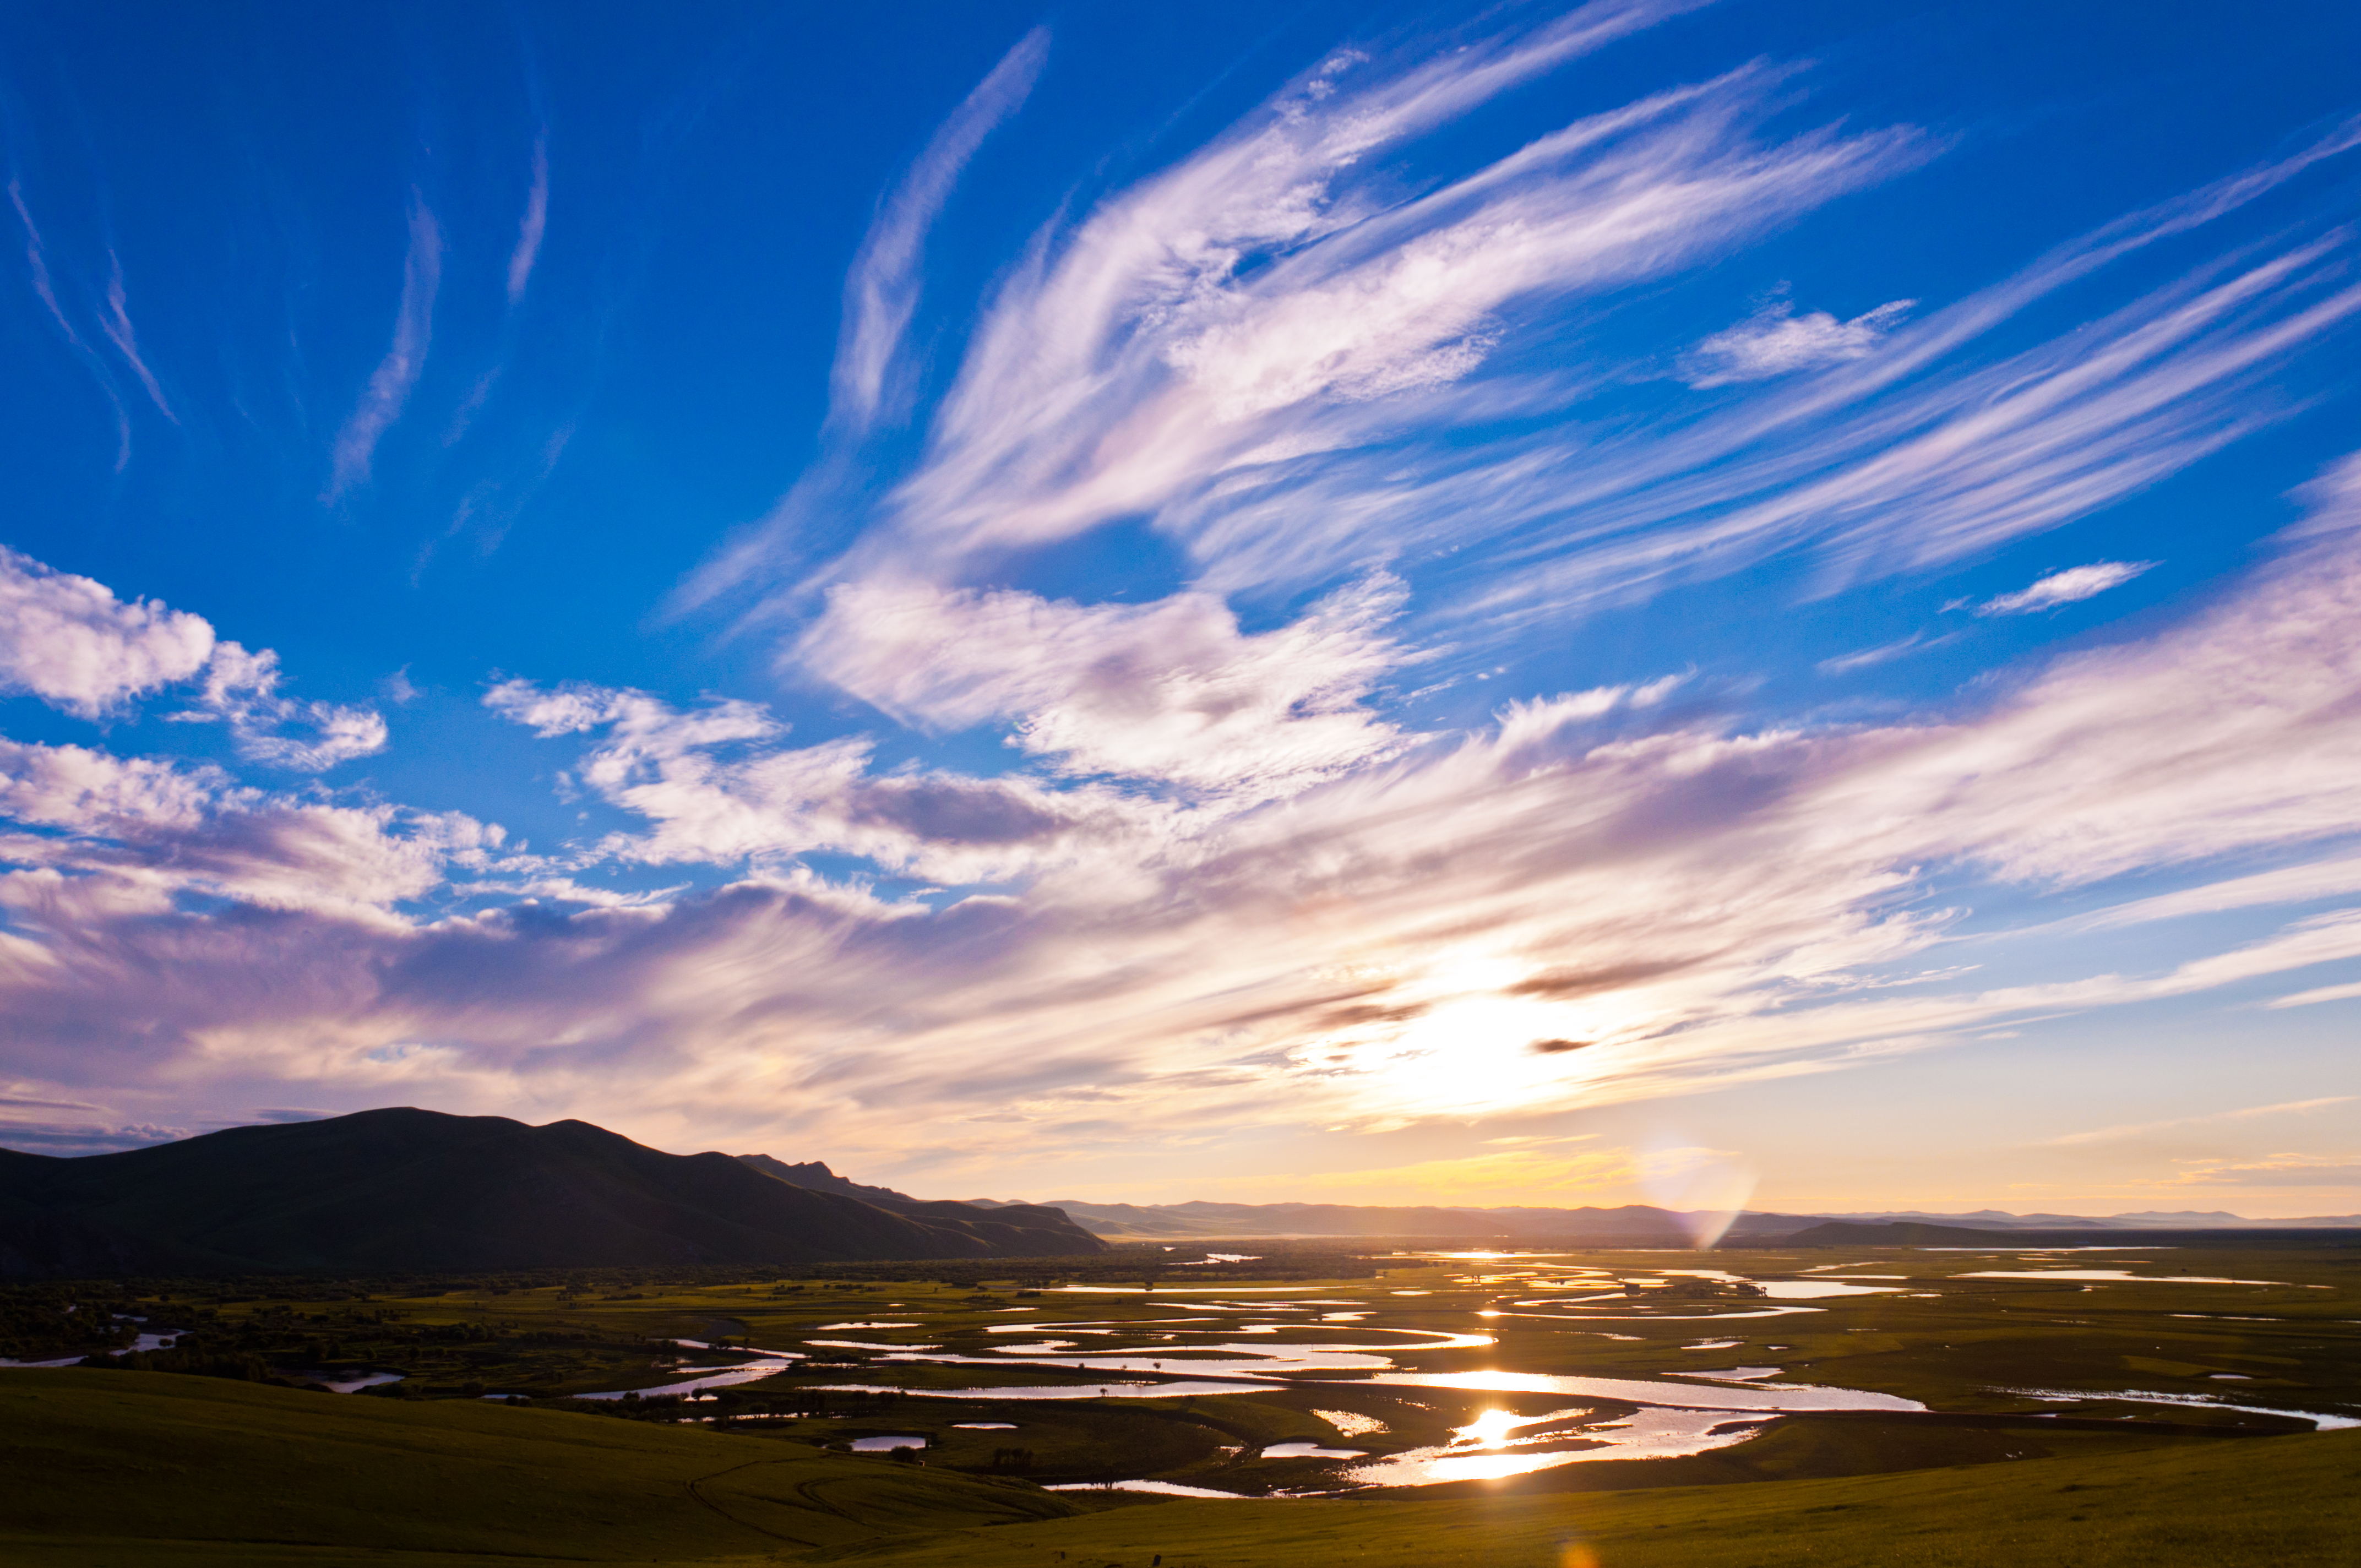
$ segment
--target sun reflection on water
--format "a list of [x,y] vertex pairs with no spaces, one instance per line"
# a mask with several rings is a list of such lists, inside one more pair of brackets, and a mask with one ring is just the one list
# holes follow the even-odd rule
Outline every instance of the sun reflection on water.
[[1502,1446],[1508,1435],[1527,1422],[1511,1411],[1499,1409],[1486,1409],[1467,1424],[1454,1429],[1458,1441],[1481,1446],[1496,1448]]

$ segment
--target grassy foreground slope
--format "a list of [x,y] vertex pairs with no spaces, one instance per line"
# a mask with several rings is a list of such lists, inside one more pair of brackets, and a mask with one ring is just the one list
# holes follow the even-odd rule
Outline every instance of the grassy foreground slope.
[[166,1375],[64,1370],[0,1376],[0,1561],[34,1568],[244,1563],[465,1568],[530,1562],[857,1563],[868,1568],[1082,1568],[1082,1564],[1176,1568],[1969,1568],[2029,1561],[2076,1568],[2191,1563],[2233,1568],[2346,1563],[2361,1530],[2361,1431],[2230,1441],[2097,1458],[2059,1458],[1851,1478],[1609,1493],[1152,1502],[1071,1494],[819,1451],[798,1443],[495,1406],[366,1400]]
[[993,1531],[972,1531],[858,1552],[862,1568],[1145,1567],[1158,1554],[1164,1568],[1985,1568],[2019,1564],[2091,1568],[2347,1568],[2361,1540],[2361,1431],[2212,1444],[2100,1458],[2053,1459],[1819,1481],[1451,1499],[1389,1497],[1324,1500],[1188,1501]]
[[[584,1561],[698,1561],[849,1546],[882,1534],[1066,1516],[1074,1505],[1027,1485],[828,1453],[807,1445],[472,1402],[406,1403],[293,1391],[197,1376],[68,1370],[0,1373],[0,1563],[454,1561],[452,1554]],[[274,1546],[372,1548],[378,1556],[263,1550]],[[169,1542],[219,1543],[217,1551],[167,1552]]]

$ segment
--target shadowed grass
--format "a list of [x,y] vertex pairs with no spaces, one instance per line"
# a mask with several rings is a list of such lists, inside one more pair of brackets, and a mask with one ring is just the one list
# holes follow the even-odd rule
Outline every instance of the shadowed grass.
[[1996,1564],[2040,1563],[2060,1568],[2285,1568],[2350,1563],[2361,1531],[2361,1431],[2208,1444],[2102,1458],[2062,1458],[1838,1480],[1494,1497],[1181,1501],[1005,1530],[963,1532],[900,1547],[886,1542],[849,1555],[866,1568],[1036,1568],[1055,1563],[1144,1567],[1160,1554],[1164,1568],[1993,1568]]
[[597,1561],[714,1558],[851,1545],[886,1533],[1066,1516],[1075,1506],[1028,1486],[825,1453],[799,1444],[458,1401],[419,1404],[358,1399],[160,1374],[69,1371],[12,1373],[0,1389],[0,1561],[91,1563],[173,1560],[159,1543],[181,1541],[199,1562],[212,1541],[262,1561],[267,1545],[316,1547]]
[[2345,1563],[2361,1530],[2361,1431],[2180,1443],[2142,1453],[2051,1458],[1841,1479],[1571,1493],[1282,1499],[1201,1502],[1065,1494],[875,1459],[829,1455],[798,1443],[468,1403],[364,1401],[207,1379],[71,1370],[12,1374],[0,1393],[0,1561],[38,1568],[248,1563],[330,1568],[629,1561],[678,1564],[852,1562],[876,1568],[1078,1568],[1082,1564],[1176,1568],[1681,1568],[1693,1563],[1759,1568],[1969,1568],[2030,1561],[2081,1568],[2189,1563],[2236,1568]]

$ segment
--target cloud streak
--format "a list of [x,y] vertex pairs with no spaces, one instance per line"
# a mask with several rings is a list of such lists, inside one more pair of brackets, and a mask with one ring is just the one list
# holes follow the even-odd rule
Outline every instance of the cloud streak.
[[1994,597],[1974,608],[1979,616],[2027,614],[2089,599],[2133,579],[2153,568],[2158,562],[2099,562],[2050,573],[2024,589]]
[[935,134],[884,202],[849,271],[844,303],[845,326],[832,376],[832,416],[856,435],[900,405],[906,396],[889,385],[921,290],[920,260],[925,239],[967,164],[991,133],[1020,109],[1048,60],[1049,30],[1038,27],[1010,49]]
[[2359,1097],[2347,1095],[2324,1097],[2250,1107],[2150,1123],[2098,1128],[2046,1140],[2051,1146],[2068,1146],[2107,1142],[2230,1122],[2238,1122],[2276,1115],[2308,1112],[2335,1105],[2353,1103]]
[[1845,322],[1823,311],[1797,316],[1791,302],[1782,302],[1765,308],[1746,322],[1704,339],[1692,353],[1694,367],[1686,383],[1697,389],[1764,379],[1866,357],[1916,302],[1905,300],[1888,302]]
[[[131,431],[127,410],[112,377],[98,355],[73,324],[58,295],[56,281],[49,266],[47,244],[27,203],[20,179],[13,171],[5,188],[26,238],[25,255],[31,285],[38,299],[71,349],[91,372],[112,411],[117,437],[114,468],[119,474],[128,466],[131,447]],[[115,276],[119,289],[119,269]]]
[[[337,434],[333,446],[330,480],[324,499],[332,504],[369,478],[378,444],[400,417],[423,371],[431,343],[434,310],[441,275],[443,245],[439,225],[421,193],[413,191],[407,219],[408,244],[391,339],[382,359],[371,375],[355,408]],[[512,262],[511,280],[518,279]]]
[[531,158],[531,181],[516,241],[509,261],[506,278],[507,301],[511,311],[523,302],[546,230],[549,192],[548,132],[545,126],[536,135]]

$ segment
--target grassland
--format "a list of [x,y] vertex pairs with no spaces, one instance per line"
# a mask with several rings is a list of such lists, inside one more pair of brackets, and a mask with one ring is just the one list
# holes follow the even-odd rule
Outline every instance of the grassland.
[[367,1401],[153,1373],[110,1377],[59,1371],[22,1373],[0,1384],[0,1559],[29,1568],[117,1568],[136,1564],[481,1565],[544,1562],[698,1563],[853,1562],[877,1568],[1049,1568],[1057,1563],[1195,1568],[1673,1568],[1676,1565],[1949,1568],[2034,1561],[2079,1567],[2344,1563],[2361,1531],[2361,1431],[1773,1485],[1484,1497],[1140,1502],[1061,1493],[741,1436],[477,1404]]
[[[1258,1260],[1253,1284],[1166,1269],[1158,1288],[1061,1289],[1050,1279],[660,1277],[146,1287],[118,1297],[93,1287],[72,1317],[123,1310],[196,1334],[218,1376],[84,1368],[0,1373],[0,1560],[30,1563],[857,1561],[883,1564],[1367,1565],[1665,1563],[2338,1563],[2361,1536],[2361,1431],[2309,1432],[2312,1416],[2361,1417],[2361,1254],[2334,1246],[2068,1255],[1772,1252],[1391,1256],[1275,1288],[1273,1277],[1318,1271],[1319,1255]],[[1690,1380],[1697,1388],[1849,1387],[1929,1407],[1762,1419],[1706,1452],[1643,1459],[1608,1446],[1634,1407],[1609,1398],[1385,1382],[1391,1376],[1516,1373],[1649,1381],[1736,1367],[1752,1382]],[[1587,1412],[1542,1444],[1565,1462],[1520,1476],[1355,1491],[1358,1462],[1261,1453],[1289,1441],[1386,1454],[1475,1452],[1462,1429],[1481,1417],[1561,1418],[1571,1401]],[[588,1402],[581,1394],[659,1385],[746,1359],[744,1343],[810,1358],[704,1398]],[[1242,1394],[1100,1398],[1108,1385],[1218,1380],[1246,1353],[1275,1358]],[[253,1380],[374,1368],[404,1377],[370,1396],[341,1397]],[[1204,1502],[1051,1486],[1145,1478],[1238,1495]],[[924,1462],[842,1452],[861,1436],[925,1436]],[[62,1302],[17,1300],[16,1321],[60,1332]],[[1382,1349],[1354,1365],[1314,1365],[1324,1345]],[[1793,1299],[1831,1277],[1881,1293]],[[1022,1387],[1081,1398],[994,1397]],[[2075,1267],[2138,1277],[2077,1279]]]

